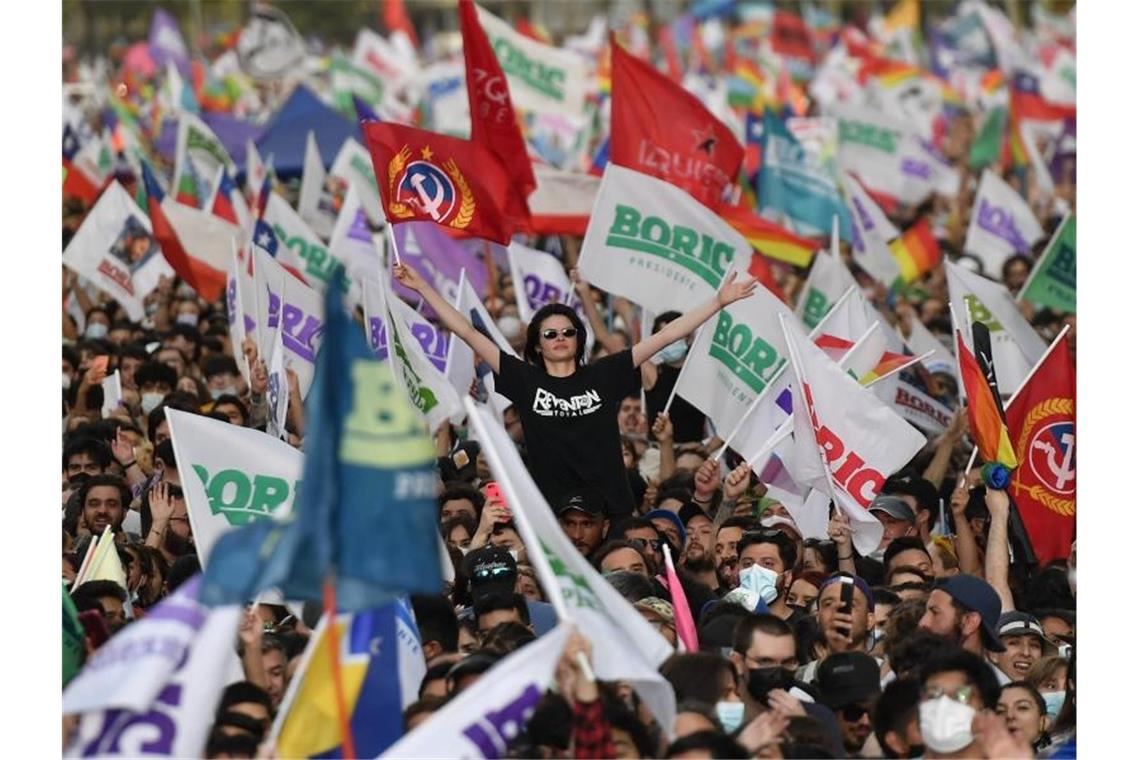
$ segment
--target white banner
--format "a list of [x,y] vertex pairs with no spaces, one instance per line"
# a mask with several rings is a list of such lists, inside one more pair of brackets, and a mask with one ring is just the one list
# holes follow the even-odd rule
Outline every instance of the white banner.
[[161,207],[187,255],[224,274],[228,269],[233,244],[240,247],[244,242],[244,235],[239,227],[213,214],[178,202],[172,194],[166,194]]
[[[285,266],[293,266],[313,289],[323,295],[332,280],[336,267],[336,260],[324,242],[283,198],[276,194],[270,194],[263,219],[271,228],[277,239],[277,260]],[[339,285],[347,292],[349,282],[343,280]]]
[[113,373],[108,376],[102,381],[101,385],[104,395],[101,413],[104,418],[110,416],[113,412],[117,410],[122,400],[122,387],[120,371],[117,368]]
[[1033,245],[1045,236],[1044,232],[1032,210],[1020,195],[993,172],[987,169],[984,173],[977,191],[964,247],[965,251],[976,255],[983,261],[985,274],[995,278],[1000,278],[1003,264],[1008,257],[1016,253],[1030,254]]
[[[500,349],[517,358],[521,358],[498,328],[497,324],[490,316],[471,284],[466,279],[466,270],[463,268],[455,308],[462,314],[480,331],[495,343]],[[455,370],[449,370],[453,385],[459,388],[459,384],[466,376],[461,364],[467,357],[476,362],[473,378],[477,379],[481,391],[486,394],[488,402],[501,414],[513,402],[494,391],[494,377],[490,367],[475,356],[473,351],[468,347],[458,349],[459,353],[449,360],[449,368],[454,361]],[[463,342],[459,340],[453,340],[452,345]],[[460,393],[460,398],[468,394]]]
[[233,649],[242,609],[236,605],[209,609],[195,600],[201,576],[194,577],[142,619],[122,631],[103,646],[64,692],[64,714],[83,713],[75,741],[63,752],[65,757],[143,758],[148,757],[201,757],[214,719],[215,708],[237,659]]
[[284,357],[284,349],[282,341],[282,333],[280,324],[274,334],[271,353],[267,363],[268,374],[266,394],[267,414],[266,431],[268,435],[284,440],[288,437],[286,426],[289,397],[289,387]]
[[254,275],[259,355],[268,359],[271,352],[274,335],[280,325],[282,343],[285,350],[285,363],[296,373],[302,398],[306,396],[313,379],[316,357],[324,332],[324,300],[319,293],[301,282],[261,249],[254,246],[255,265]]
[[610,163],[606,168],[581,251],[578,269],[590,283],[615,295],[620,295],[658,314],[671,310],[687,311],[713,298],[729,269],[748,267],[753,247],[717,215],[680,188],[659,179]]
[[380,197],[370,153],[352,137],[346,139],[338,153],[328,173],[331,177],[340,179],[356,189],[360,201],[373,224],[381,224],[385,218],[380,203]]
[[[220,166],[232,173],[236,172],[236,167],[221,141],[207,124],[193,113],[182,110],[178,114],[178,123],[175,152],[175,164],[171,194],[176,194],[181,182],[188,182],[193,175],[205,183],[213,180]],[[190,171],[190,177],[184,176]]]
[[300,451],[260,431],[236,426],[206,417],[167,408],[166,413],[178,469],[183,486],[188,514],[200,563],[205,567],[213,546],[221,535],[233,529],[261,519],[280,519],[291,513],[302,472],[303,456]]
[[820,250],[815,257],[796,310],[797,314],[808,328],[813,328],[818,324],[849,288],[858,286],[856,281],[844,262],[837,256]]
[[842,178],[852,222],[852,258],[861,268],[881,283],[889,287],[901,273],[899,266],[888,246],[888,242],[899,236],[900,232],[889,220],[855,177],[844,171]]
[[374,276],[381,268],[381,255],[368,223],[367,216],[355,186],[349,186],[331,235],[328,250],[331,256],[343,264],[350,282],[349,291],[349,301],[357,305],[362,297],[359,282]]
[[145,316],[143,300],[157,285],[161,276],[172,277],[174,273],[161,252],[153,234],[150,219],[117,181],[113,181],[102,194],[69,243],[63,254],[63,264],[85,277],[120,303],[133,321],[141,321]]
[[331,234],[336,215],[333,208],[333,199],[326,186],[327,173],[313,132],[309,131],[306,142],[302,178],[297,208],[300,218],[311,227],[313,231],[326,241]]
[[470,423],[497,480],[504,489],[517,524],[527,547],[527,553],[549,598],[556,597],[555,606],[563,622],[574,622],[593,645],[593,666],[598,678],[605,680],[622,680],[632,684],[667,733],[672,726],[676,708],[673,690],[656,670],[673,652],[673,647],[593,567],[580,553],[562,530],[553,511],[534,482],[503,426],[471,399],[465,402]]

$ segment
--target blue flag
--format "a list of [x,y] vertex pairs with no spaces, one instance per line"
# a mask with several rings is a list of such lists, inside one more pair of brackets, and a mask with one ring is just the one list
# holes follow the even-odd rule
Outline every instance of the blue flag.
[[245,602],[265,588],[278,587],[287,600],[321,600],[324,577],[335,573],[338,608],[353,611],[375,608],[397,596],[409,593],[439,593],[441,585],[435,497],[434,448],[419,412],[411,405],[388,365],[375,360],[360,329],[345,312],[338,288],[327,290],[325,331],[306,408],[308,424],[302,482],[292,514],[286,523],[260,522],[222,536],[211,554],[203,583],[202,600],[211,605]]
[[836,173],[828,170],[835,159],[821,160],[809,154],[776,114],[766,109],[761,146],[763,159],[757,183],[760,212],[768,217],[770,212],[787,217],[797,234],[814,237],[830,235],[833,216],[839,216],[839,230],[841,239],[850,241],[850,217],[839,191]]

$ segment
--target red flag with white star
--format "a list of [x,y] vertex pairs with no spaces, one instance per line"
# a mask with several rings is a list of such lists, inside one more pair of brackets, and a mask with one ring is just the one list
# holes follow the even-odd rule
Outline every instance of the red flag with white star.
[[700,100],[651,66],[623,50],[612,38],[612,87],[610,160],[619,165],[662,179],[683,189],[708,207],[716,209],[734,185],[744,156],[744,150],[727,127],[704,107]]

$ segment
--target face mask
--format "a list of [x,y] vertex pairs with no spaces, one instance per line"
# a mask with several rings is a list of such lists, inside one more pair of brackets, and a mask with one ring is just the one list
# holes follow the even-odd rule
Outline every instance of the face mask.
[[1046,705],[1046,711],[1050,718],[1055,720],[1063,704],[1065,696],[1065,691],[1054,691],[1050,692],[1043,692],[1041,693]]
[[750,695],[757,701],[762,703],[766,701],[768,693],[774,689],[781,689],[786,691],[791,688],[794,682],[794,674],[782,667],[764,667],[766,668],[749,669],[747,688]]
[[731,734],[737,730],[742,724],[744,716],[745,706],[743,702],[731,702],[719,701],[716,705],[716,715],[723,729],[726,734]]
[[766,604],[770,604],[778,596],[777,583],[780,574],[759,565],[753,565],[747,569],[740,572],[740,587],[757,594]]
[[65,373],[61,373],[62,375],[62,389],[66,390],[70,388],[72,380],[71,376]]
[[520,320],[512,315],[508,315],[500,318],[497,322],[498,327],[503,336],[509,339],[516,337],[523,326]]
[[688,348],[685,339],[680,339],[668,345],[656,354],[652,359],[653,363],[658,364],[666,364],[676,362],[682,360],[685,356]]
[[227,386],[221,389],[211,389],[210,393],[213,400],[217,400],[224,395],[228,395],[237,396],[238,394],[237,389],[232,386]]
[[1077,584],[1077,572],[1075,568],[1073,568],[1068,570],[1068,582],[1071,588],[1074,592]]
[[886,638],[885,630],[881,628],[874,628],[871,633],[870,642],[870,646],[873,647]]
[[176,323],[193,327],[197,327],[199,320],[198,315],[189,313],[178,314],[175,320]]
[[151,392],[142,394],[140,404],[144,413],[148,414],[156,408],[162,401],[164,394]]
[[101,323],[93,323],[86,326],[85,337],[92,339],[103,339],[108,333],[108,326]]
[[975,709],[944,695],[938,698],[922,702],[919,707],[920,729],[926,746],[937,752],[945,753],[956,752],[968,746],[973,740],[971,725],[975,713]]

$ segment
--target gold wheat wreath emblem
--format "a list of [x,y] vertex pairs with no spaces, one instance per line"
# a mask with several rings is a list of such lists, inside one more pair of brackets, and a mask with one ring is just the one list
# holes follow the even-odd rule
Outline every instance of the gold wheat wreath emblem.
[[[476,205],[473,193],[469,184],[453,158],[449,158],[443,165],[443,169],[453,182],[460,197],[459,209],[454,218],[448,223],[452,228],[465,229],[470,223],[475,213]],[[415,216],[414,210],[404,203],[396,200],[398,182],[411,157],[411,150],[406,144],[393,157],[388,164],[389,210],[395,216],[402,219],[410,218]]]
[[[1074,411],[1073,399],[1063,398],[1051,398],[1043,401],[1034,406],[1024,421],[1017,445],[1017,455],[1019,462],[1025,464],[1031,434],[1040,422],[1052,417],[1063,417],[1072,418]],[[1068,517],[1075,514],[1075,500],[1056,496],[1054,492],[1038,484],[1027,486],[1021,483],[1019,479],[1015,477],[1014,482],[1015,489],[1018,493],[1027,492],[1030,498],[1043,504],[1052,512]]]
[[414,211],[405,204],[396,200],[397,179],[401,175],[411,156],[410,148],[406,144],[393,156],[388,165],[389,202],[388,207],[391,213],[400,218],[409,218],[415,216]]

